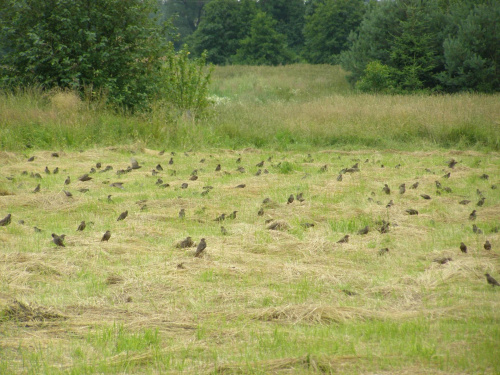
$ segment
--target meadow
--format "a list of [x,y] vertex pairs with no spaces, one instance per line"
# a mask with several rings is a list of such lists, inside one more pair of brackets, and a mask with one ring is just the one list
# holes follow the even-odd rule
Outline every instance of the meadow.
[[[188,113],[177,113],[158,104],[148,115],[111,112],[98,103],[83,102],[71,93],[42,93],[36,90],[1,95],[0,219],[11,213],[11,223],[0,227],[0,374],[153,374],[176,373],[203,374],[427,374],[500,373],[500,288],[487,284],[485,272],[500,281],[500,174],[498,95],[416,96],[376,96],[351,92],[338,68],[293,66],[273,68],[216,67],[212,89],[214,106],[206,117],[195,121]],[[204,237],[208,245],[199,258],[195,257],[196,245]],[[53,243],[51,234],[65,234],[64,248]],[[188,235],[196,244],[190,248],[176,247]],[[107,229],[112,233],[109,241],[100,241]],[[116,220],[123,211],[129,211],[125,220]],[[84,231],[76,231],[82,221],[87,222]],[[466,254],[460,250],[461,241],[467,246]],[[86,173],[92,180],[79,181]],[[488,240],[492,250],[483,249]],[[216,221],[224,212],[226,220]]]

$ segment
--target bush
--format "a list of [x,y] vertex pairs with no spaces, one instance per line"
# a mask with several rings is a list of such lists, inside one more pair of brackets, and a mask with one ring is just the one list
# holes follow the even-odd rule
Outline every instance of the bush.
[[378,61],[371,61],[366,67],[363,74],[356,84],[355,87],[361,91],[366,92],[386,93],[394,90],[393,86],[394,82],[391,76],[392,74],[391,68],[383,64]]

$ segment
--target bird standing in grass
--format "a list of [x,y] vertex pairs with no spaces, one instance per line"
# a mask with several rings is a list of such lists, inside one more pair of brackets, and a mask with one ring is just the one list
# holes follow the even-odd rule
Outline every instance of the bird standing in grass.
[[82,221],[79,226],[78,225],[77,231],[82,231],[86,228],[86,224],[85,221]]
[[476,214],[476,210],[473,210],[469,216],[469,220],[475,220],[477,216]]
[[61,247],[65,247],[65,246],[63,242],[65,237],[65,235],[58,236],[57,234],[53,233],[52,232],[53,243]]
[[33,193],[37,193],[40,192],[41,187],[40,184],[38,184],[33,191]]
[[119,216],[117,220],[118,221],[124,220],[128,215],[128,210],[127,210],[123,212],[119,215]]
[[180,210],[178,215],[180,219],[184,219],[185,217],[185,210],[184,208],[180,208],[182,209]]
[[462,242],[461,241],[460,248],[461,252],[466,253],[467,253],[467,246]]
[[71,182],[70,176],[68,176],[64,182],[65,185],[69,185]]
[[358,231],[357,234],[362,235],[364,235],[368,233],[369,231],[369,226],[365,226],[365,227]]
[[389,188],[388,184],[384,184],[384,185],[383,189],[382,189],[385,194],[389,195],[391,192],[390,188]]
[[202,238],[200,241],[200,242],[197,247],[196,254],[195,252],[195,257],[200,257],[200,256],[204,250],[205,250],[207,245],[206,244],[205,238]]
[[484,244],[484,249],[488,251],[492,250],[491,249],[491,244],[487,239],[486,242]]
[[406,190],[406,188],[405,183],[404,183],[400,185],[399,188],[399,194],[404,194]]
[[339,243],[348,243],[349,239],[349,235],[345,235],[343,238],[336,242]]
[[294,199],[294,196],[295,195],[291,194],[288,199],[287,202],[287,204],[289,204],[293,203]]
[[493,287],[496,286],[500,286],[500,284],[491,276],[487,273],[485,274],[488,284],[492,285]]
[[10,224],[11,222],[11,214],[9,213],[8,215],[1,220],[0,221],[0,226],[6,226]]
[[101,240],[101,242],[107,241],[106,242],[110,239],[111,235],[111,233],[109,230],[105,232]]

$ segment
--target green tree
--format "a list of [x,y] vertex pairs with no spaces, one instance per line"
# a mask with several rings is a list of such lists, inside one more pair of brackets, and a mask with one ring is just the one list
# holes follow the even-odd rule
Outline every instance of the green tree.
[[167,47],[163,37],[164,33],[151,16],[156,10],[156,0],[104,0],[98,1],[76,0],[0,0],[0,39],[6,52],[0,58],[0,83],[2,87],[37,84],[47,89],[54,87],[70,88],[82,91],[89,87],[107,92],[109,100],[115,104],[133,107],[142,105],[158,90],[158,76]]
[[279,33],[285,35],[288,47],[299,53],[304,43],[303,28],[305,23],[305,4],[303,0],[259,0],[258,3],[260,9],[272,17],[276,22],[275,30]]
[[241,40],[249,35],[251,21],[257,12],[257,7],[253,0],[213,0],[205,6],[205,13],[196,31],[187,39],[187,43],[191,46],[195,55],[200,56],[206,49],[207,53],[207,61],[212,63],[221,65],[229,63],[231,57],[235,54],[240,45]]
[[250,35],[241,41],[241,45],[233,59],[234,63],[253,65],[276,65],[289,63],[292,59],[292,54],[287,48],[285,35],[278,33],[275,28],[277,22],[267,14],[263,12],[258,12],[255,16],[251,23]]
[[324,0],[326,1],[313,4],[313,14],[306,16],[304,31],[305,44],[303,53],[308,62],[319,64],[320,63],[336,63],[338,55],[349,46],[348,39],[349,34],[358,27],[362,20],[366,7],[364,0]]

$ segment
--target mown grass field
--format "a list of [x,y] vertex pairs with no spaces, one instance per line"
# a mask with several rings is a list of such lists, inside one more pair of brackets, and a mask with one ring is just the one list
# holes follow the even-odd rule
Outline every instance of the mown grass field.
[[[304,374],[308,373],[377,374],[495,374],[500,372],[500,288],[487,285],[485,272],[500,281],[500,155],[498,151],[498,96],[463,95],[454,97],[379,97],[354,94],[328,67],[313,68],[306,77],[300,66],[283,68],[216,68],[212,90],[219,103],[208,118],[194,123],[187,114],[168,115],[159,109],[147,115],[122,115],[86,105],[67,94],[50,97],[33,95],[2,96],[0,171],[0,219],[12,213],[11,224],[0,227],[0,374],[151,374],[174,373],[205,374]],[[208,246],[201,257],[195,257],[196,246],[181,250],[175,244],[190,235],[197,244],[204,237]],[[298,88],[293,98],[281,98],[274,88],[291,88],[294,80]],[[291,138],[307,120],[313,136]],[[65,248],[54,245],[51,234],[66,234]],[[337,146],[314,141],[339,133]],[[218,222],[213,219],[237,210],[236,218]],[[122,173],[134,158],[142,168]],[[303,193],[304,200],[287,203],[288,196]],[[149,127],[157,128],[159,138],[147,137]],[[87,172],[92,179],[83,183],[77,179]],[[100,241],[106,230],[112,231],[108,242]],[[340,172],[358,163],[360,171]],[[426,123],[428,134],[413,131]],[[128,217],[118,222],[117,217],[127,209]],[[87,225],[83,232],[76,229],[83,219]],[[407,191],[400,195],[398,187],[405,182]],[[489,251],[482,248],[487,239],[493,247]],[[460,251],[460,242],[467,244],[467,254]],[[337,243],[345,235],[350,235],[348,243]],[[392,189],[390,195],[383,192],[384,183]],[[458,162],[452,169],[447,164],[452,158]],[[416,209],[419,215],[408,215],[407,209]],[[444,136],[456,133],[458,142]],[[109,185],[123,181],[123,189]],[[451,257],[444,265],[434,261]],[[368,225],[367,235],[357,232]],[[389,231],[379,231],[385,221]],[[477,219],[468,218],[474,209]],[[114,169],[101,173],[109,164]],[[198,178],[191,180],[194,169]]]

